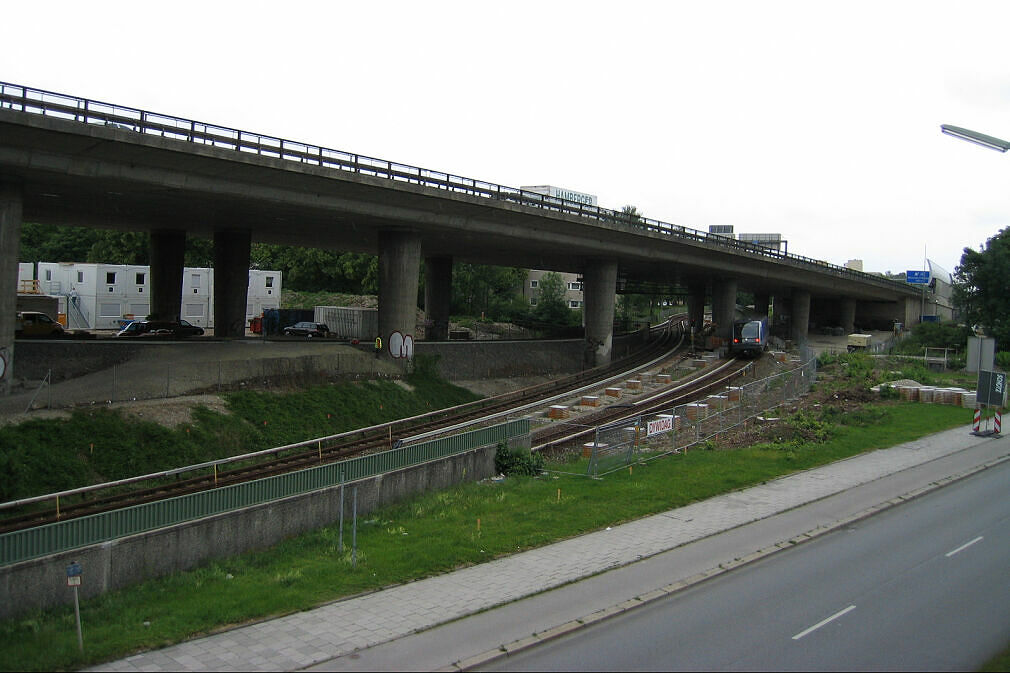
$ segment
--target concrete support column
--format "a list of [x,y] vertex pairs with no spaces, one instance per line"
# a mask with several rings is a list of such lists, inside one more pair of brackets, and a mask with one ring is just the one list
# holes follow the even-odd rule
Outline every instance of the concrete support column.
[[791,323],[790,338],[797,344],[801,344],[806,343],[808,335],[808,326],[810,319],[810,305],[811,297],[809,291],[794,289],[792,294],[791,313]]
[[735,319],[736,311],[737,283],[736,279],[723,279],[713,282],[712,301],[713,322],[715,323],[715,336],[727,340],[732,338],[732,326]]
[[618,266],[617,261],[603,260],[590,260],[584,269],[583,276],[585,335],[585,347],[584,364],[588,367],[602,366],[610,363],[612,351],[614,313]]
[[383,352],[386,357],[393,355],[401,358],[408,335],[412,344],[417,318],[418,281],[421,253],[421,240],[419,235],[413,232],[397,230],[388,230],[379,232],[379,297],[378,320],[379,332],[383,342]]
[[920,299],[904,298],[904,329],[910,329],[921,321],[921,315],[922,302]]
[[779,293],[773,296],[772,317],[772,323],[776,325],[784,324],[787,320],[790,314],[790,301],[785,294]]
[[251,240],[251,232],[247,230],[220,230],[214,233],[214,335],[220,337],[241,337],[245,335]]
[[856,300],[851,298],[843,298],[840,303],[840,318],[841,326],[846,334],[852,334],[855,330]]
[[768,317],[769,313],[770,297],[768,293],[754,293],[754,311],[760,316]]
[[426,340],[431,341],[448,340],[448,334],[451,300],[452,278],[452,257],[425,257],[425,302],[424,306],[428,325],[426,329]]
[[184,231],[172,230],[155,230],[150,233],[150,250],[151,270],[150,285],[151,291],[149,312],[155,320],[178,320],[181,314],[181,299],[183,282],[185,247],[186,236]]
[[23,196],[19,185],[0,183],[0,395],[10,395],[13,378],[14,354],[14,336],[16,324],[19,244],[23,210]]
[[704,325],[704,312],[706,293],[705,282],[688,282],[687,287],[688,294],[687,298],[688,314],[688,321],[689,327],[694,326],[695,330],[700,331]]

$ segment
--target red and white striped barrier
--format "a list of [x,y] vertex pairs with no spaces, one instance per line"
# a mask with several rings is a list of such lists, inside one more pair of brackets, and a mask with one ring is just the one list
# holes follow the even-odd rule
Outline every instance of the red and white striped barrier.
[[999,434],[1001,430],[1001,412],[996,410],[994,417],[994,434]]
[[981,421],[981,409],[977,407],[974,411],[973,422],[973,432],[977,433],[980,431]]

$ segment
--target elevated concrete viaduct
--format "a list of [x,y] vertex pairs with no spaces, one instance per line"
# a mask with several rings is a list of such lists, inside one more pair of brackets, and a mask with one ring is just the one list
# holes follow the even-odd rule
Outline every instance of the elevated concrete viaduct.
[[[427,259],[425,307],[436,338],[446,337],[452,262],[458,261],[581,273],[584,278],[587,365],[609,361],[615,293],[620,282],[653,281],[687,286],[691,316],[698,324],[707,292],[717,309],[719,330],[726,332],[736,288],[773,298],[776,315],[782,300],[789,301],[796,339],[803,341],[812,298],[840,308],[836,321],[900,314],[910,323],[916,291],[902,284],[794,255],[788,255],[652,220],[622,218],[620,213],[520,192],[515,189],[342,152],[119,107],[100,112],[94,102],[0,83],[0,301],[13,303],[19,229],[22,221],[151,232],[152,313],[178,316],[183,248],[186,235],[214,239],[217,333],[242,336],[250,243],[255,241],[379,254],[380,264],[380,330],[386,343],[393,332],[410,335],[414,329],[420,259]],[[0,354],[13,358],[13,309],[0,302]]]

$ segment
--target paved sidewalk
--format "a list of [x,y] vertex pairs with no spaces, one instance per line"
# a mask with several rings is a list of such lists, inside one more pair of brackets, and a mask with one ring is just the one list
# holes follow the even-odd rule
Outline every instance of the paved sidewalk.
[[963,427],[889,449],[880,450],[608,529],[458,571],[233,630],[105,664],[92,670],[121,671],[201,670],[294,670],[327,661],[590,576],[762,519],[984,443],[998,442],[1001,457],[1010,453],[1010,440],[973,437]]

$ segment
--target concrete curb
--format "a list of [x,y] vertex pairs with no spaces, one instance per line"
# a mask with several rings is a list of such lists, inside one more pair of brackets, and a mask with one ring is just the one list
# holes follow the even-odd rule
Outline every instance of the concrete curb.
[[437,670],[444,672],[469,671],[492,663],[634,609],[648,604],[732,570],[765,558],[786,549],[815,539],[825,534],[845,527],[901,504],[905,503],[1010,460],[1010,456],[1002,456],[955,475],[936,480],[928,485],[900,495],[829,524],[820,526],[790,539],[778,542],[710,569],[615,605],[595,611],[589,614],[459,661]]

